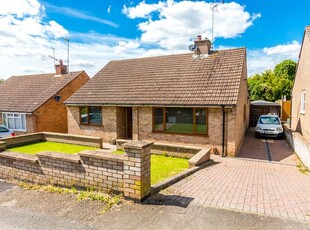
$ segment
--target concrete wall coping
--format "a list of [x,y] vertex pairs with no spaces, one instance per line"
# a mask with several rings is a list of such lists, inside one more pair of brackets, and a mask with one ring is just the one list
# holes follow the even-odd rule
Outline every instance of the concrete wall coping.
[[78,164],[82,163],[81,162],[80,157],[78,155],[61,153],[56,152],[52,152],[44,151],[45,152],[40,152],[36,154],[39,157],[37,158],[44,157],[51,158],[57,160],[65,161],[66,162],[70,162]]
[[204,149],[203,149],[193,156],[189,161],[189,166],[192,167],[200,165],[208,161],[209,159],[210,161],[211,148],[206,148]]
[[[199,151],[204,147],[199,147],[184,145],[177,145],[164,143],[158,142],[157,142],[153,144],[154,146],[163,147],[170,147],[180,149],[190,149]],[[117,139],[116,141],[122,142],[126,143],[130,141],[131,140],[121,139]]]
[[42,132],[38,134],[43,134],[45,136],[49,136],[47,135],[53,136],[60,137],[60,138],[64,136],[69,137],[78,138],[82,138],[92,140],[102,140],[102,138],[100,137],[89,136],[81,135],[66,134],[62,133],[46,132]]
[[83,157],[94,158],[104,160],[114,161],[119,162],[124,162],[125,158],[125,155],[115,154],[108,152],[104,150],[86,150],[78,153],[79,156]]
[[153,144],[153,142],[145,141],[138,141],[134,140],[136,141],[130,141],[122,145],[126,149],[135,149],[140,150],[144,148],[151,147]]
[[38,157],[35,155],[31,155],[17,152],[5,151],[0,153],[0,157],[5,158],[12,159],[16,161],[24,161],[34,163],[38,163]]

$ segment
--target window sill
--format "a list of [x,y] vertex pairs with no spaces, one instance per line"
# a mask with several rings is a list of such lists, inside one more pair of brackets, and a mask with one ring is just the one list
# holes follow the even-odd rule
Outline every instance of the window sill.
[[305,112],[300,112],[300,114],[305,115]]
[[88,126],[99,127],[103,127],[103,125],[87,124],[80,124],[80,126]]
[[202,136],[209,137],[208,134],[191,133],[184,133],[172,132],[156,131],[153,130],[152,133],[157,134],[161,134],[176,135],[191,136]]

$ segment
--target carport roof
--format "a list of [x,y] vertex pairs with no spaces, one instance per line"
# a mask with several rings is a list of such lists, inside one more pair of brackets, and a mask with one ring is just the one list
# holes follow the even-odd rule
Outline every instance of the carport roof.
[[251,105],[262,106],[280,106],[280,104],[276,102],[273,102],[261,100],[256,100],[258,101],[253,101],[250,103]]

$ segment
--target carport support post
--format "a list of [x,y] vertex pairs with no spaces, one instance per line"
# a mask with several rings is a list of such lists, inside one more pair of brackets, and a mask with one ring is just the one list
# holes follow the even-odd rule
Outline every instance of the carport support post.
[[140,203],[143,199],[145,197],[150,194],[151,190],[151,177],[150,173],[151,169],[150,168],[151,164],[150,162],[151,150],[152,142],[140,141],[131,141],[124,144],[124,149],[126,153],[125,156],[126,158],[124,162],[124,197],[128,199],[134,200],[136,202]]

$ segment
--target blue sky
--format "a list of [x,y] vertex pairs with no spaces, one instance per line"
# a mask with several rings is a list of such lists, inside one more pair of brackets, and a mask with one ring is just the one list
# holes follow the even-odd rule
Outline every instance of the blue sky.
[[[162,55],[189,52],[187,48],[198,34],[211,38],[211,14],[210,3],[215,1],[188,1],[166,0],[162,1],[92,0],[85,1],[69,0],[0,0],[0,67],[2,71],[0,77],[5,79],[13,75],[49,72],[53,72],[53,60],[47,56],[52,55],[52,46],[56,51],[56,58],[66,59],[66,44],[63,37],[68,37],[70,41],[70,71],[85,69],[91,77],[98,71],[110,60]],[[297,61],[305,25],[310,25],[310,19],[309,15],[310,1],[306,0],[295,1],[291,0],[227,0],[216,8],[214,25],[215,41],[214,45],[215,49],[224,49],[238,47],[246,47],[248,56],[248,70],[249,76],[274,67],[274,65],[285,59],[292,59]]]

